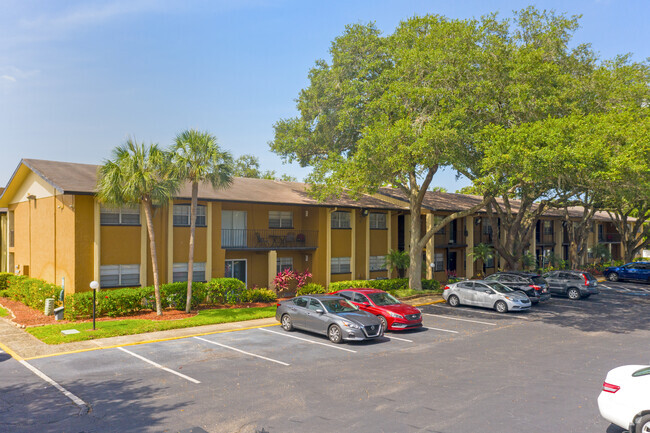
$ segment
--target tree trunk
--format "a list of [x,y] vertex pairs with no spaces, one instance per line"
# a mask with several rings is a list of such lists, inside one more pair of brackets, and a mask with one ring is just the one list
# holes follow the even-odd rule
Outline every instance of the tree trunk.
[[152,205],[150,200],[144,200],[145,215],[150,244],[152,268],[154,283],[154,289],[157,315],[162,316],[162,310],[160,293],[159,274],[157,259],[155,236],[152,218]]
[[414,200],[411,196],[409,202],[410,214],[410,245],[409,247],[410,263],[408,270],[409,280],[409,287],[414,290],[421,290],[422,288],[421,282],[422,276],[422,249],[420,244],[421,232],[421,205]]
[[185,311],[186,313],[190,313],[191,309],[192,291],[193,273],[194,250],[196,219],[198,196],[198,183],[193,181],[192,186],[191,208],[190,215],[190,235],[189,246],[188,269],[187,292],[187,297]]

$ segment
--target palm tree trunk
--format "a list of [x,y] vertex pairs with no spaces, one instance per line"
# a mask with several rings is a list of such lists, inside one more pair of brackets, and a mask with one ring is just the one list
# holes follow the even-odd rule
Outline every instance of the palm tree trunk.
[[151,255],[155,297],[157,315],[162,316],[162,310],[160,293],[159,274],[157,259],[155,236],[152,218],[152,205],[150,200],[144,200],[144,205],[148,234],[149,234]]
[[194,249],[195,239],[195,233],[196,219],[198,196],[198,183],[193,181],[192,186],[191,211],[190,212],[190,234],[189,247],[188,268],[187,297],[185,311],[188,314],[191,310],[192,291],[193,273]]

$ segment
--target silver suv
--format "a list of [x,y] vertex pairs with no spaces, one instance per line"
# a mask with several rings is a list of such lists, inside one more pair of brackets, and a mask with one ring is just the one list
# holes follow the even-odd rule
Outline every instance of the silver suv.
[[554,295],[568,296],[570,299],[575,300],[582,298],[586,298],[593,294],[599,294],[598,281],[590,273],[581,271],[571,271],[561,270],[559,271],[552,271],[543,275],[549,286],[550,291]]

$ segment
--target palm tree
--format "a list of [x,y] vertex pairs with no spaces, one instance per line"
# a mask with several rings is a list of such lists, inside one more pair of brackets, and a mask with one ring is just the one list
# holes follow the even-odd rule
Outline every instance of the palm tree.
[[190,217],[190,231],[188,269],[187,302],[185,311],[189,313],[191,309],[195,231],[198,196],[198,186],[200,182],[210,182],[214,188],[226,188],[232,183],[233,159],[229,152],[223,151],[218,146],[216,137],[206,132],[191,129],[182,132],[176,136],[175,143],[172,148],[172,160],[173,168],[178,178],[192,183],[192,191]]
[[480,243],[473,247],[471,254],[474,262],[481,259],[483,266],[491,258],[495,258],[495,250],[490,244]]
[[404,270],[408,268],[410,264],[410,257],[408,252],[404,251],[394,250],[390,250],[389,253],[385,257],[385,263],[391,273],[397,268],[399,278],[403,278],[404,274]]
[[118,206],[143,204],[150,243],[151,257],[155,291],[156,311],[158,315],[162,315],[159,285],[159,274],[153,220],[153,206],[163,205],[169,202],[178,189],[179,182],[170,176],[169,165],[169,154],[158,148],[156,144],[145,147],[144,143],[139,144],[133,139],[129,138],[124,145],[113,149],[113,159],[105,160],[104,165],[100,168],[97,189],[97,196],[100,202]]

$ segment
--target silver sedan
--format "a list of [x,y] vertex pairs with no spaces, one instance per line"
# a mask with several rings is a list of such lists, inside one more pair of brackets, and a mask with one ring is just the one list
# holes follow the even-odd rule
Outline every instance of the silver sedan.
[[442,296],[450,306],[455,307],[462,304],[490,308],[492,308],[501,313],[512,311],[517,311],[528,310],[531,306],[531,302],[527,295],[523,292],[512,289],[498,282],[481,280],[473,281],[462,281],[445,286]]
[[379,337],[384,334],[380,321],[375,315],[360,310],[343,297],[330,295],[323,296],[302,296],[280,302],[277,307],[276,318],[287,332],[296,328],[326,335],[333,343],[339,343],[345,340],[365,340]]

